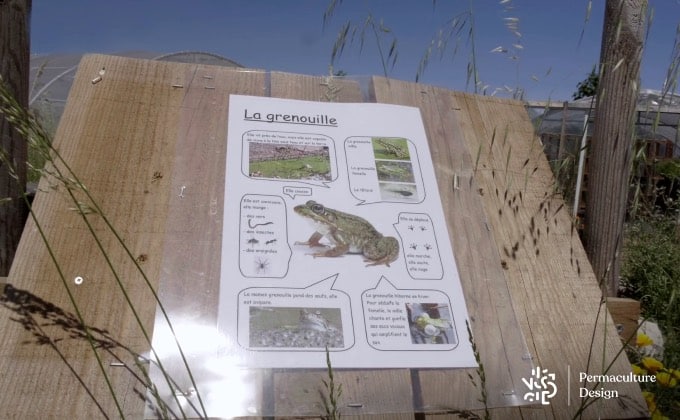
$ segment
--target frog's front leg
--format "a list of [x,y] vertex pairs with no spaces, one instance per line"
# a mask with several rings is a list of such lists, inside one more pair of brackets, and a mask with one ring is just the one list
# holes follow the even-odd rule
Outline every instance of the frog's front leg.
[[320,240],[323,236],[324,235],[318,232],[314,232],[306,242],[297,241],[296,240],[295,245],[307,245],[310,247],[326,247],[326,245],[322,244],[319,242]]
[[350,245],[337,230],[331,230],[329,233],[329,240],[334,246],[326,251],[318,252],[311,254],[315,257],[336,257],[344,255],[350,251]]
[[337,257],[345,254],[349,252],[349,244],[339,244],[332,248],[322,252],[318,252],[311,254],[315,257]]

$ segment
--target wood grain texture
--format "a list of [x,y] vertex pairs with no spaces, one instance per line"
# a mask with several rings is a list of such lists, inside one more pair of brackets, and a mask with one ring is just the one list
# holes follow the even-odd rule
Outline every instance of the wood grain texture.
[[[464,124],[459,116],[461,109],[452,95],[442,89],[374,77],[374,96],[377,102],[416,106],[420,108],[429,142],[441,197],[471,321],[475,343],[481,350],[482,362],[487,373],[488,405],[494,407],[512,404],[512,398],[517,398],[513,391],[520,387],[512,381],[531,369],[530,361],[523,358],[527,352],[509,300],[509,294],[497,247],[486,217],[477,182],[473,178],[475,157],[468,149],[463,139]],[[476,370],[424,370],[419,373],[423,406],[430,410],[453,409],[478,409],[483,407],[480,391],[467,375],[472,375],[479,382]],[[463,326],[458,326],[462,341],[468,338]],[[512,369],[518,369],[513,375]]]
[[[464,138],[470,150],[480,150],[476,180],[486,192],[482,197],[499,253],[504,261],[513,304],[536,365],[556,373],[558,390],[567,390],[568,368],[574,376],[581,372],[602,373],[622,348],[614,326],[600,302],[600,293],[597,282],[560,197],[554,193],[554,180],[528,119],[523,117],[524,107],[522,103],[453,93],[470,120],[475,121],[471,126],[475,131],[465,133]],[[585,417],[624,418],[644,415],[646,409],[636,384],[608,384],[606,389],[616,389],[624,397],[594,404]],[[581,401],[576,395],[577,389],[572,388],[572,400],[556,399],[546,408],[552,418],[570,418]],[[608,373],[625,375],[632,368],[622,355],[613,364]],[[591,348],[593,357],[587,365]],[[578,379],[572,376],[572,386]]]
[[[558,389],[566,389],[566,369],[585,370],[593,327],[598,326],[593,360],[612,359],[620,347],[611,322],[595,321],[600,295],[592,271],[559,197],[552,194],[552,178],[522,103],[456,93],[437,88],[375,78],[371,94],[379,102],[416,106],[421,109],[473,328],[487,375],[489,393],[523,392],[516,375],[530,364],[522,359],[528,351],[534,363],[557,373]],[[365,96],[356,82],[315,77],[93,55],[83,59],[55,140],[55,147],[91,193],[175,318],[199,325],[215,323],[219,285],[228,97],[232,93],[312,100],[362,101]],[[118,412],[59,275],[40,236],[36,221],[28,222],[0,305],[0,329],[5,333],[0,355],[1,418],[117,418]],[[80,215],[68,194],[85,203],[89,200],[82,189],[45,176],[41,181],[33,209],[94,340],[125,417],[142,418],[144,390],[135,376],[134,354],[150,347],[83,218],[97,234],[147,333],[152,332],[157,306],[134,263],[109,230],[100,213]],[[343,403],[357,403],[357,407],[343,407],[343,414],[366,418],[411,418],[414,404],[434,414],[450,409],[479,409],[478,393],[462,370],[338,370],[336,380],[343,384]],[[318,415],[321,411],[320,385],[326,371],[269,370],[254,378],[259,411],[273,410],[282,415]],[[638,387],[617,383],[625,408],[610,400],[589,409],[584,418],[629,418],[646,414]],[[564,397],[553,399],[551,406],[493,408],[493,417],[569,418],[579,400],[572,395],[571,407]],[[612,373],[627,373],[631,368],[622,357],[613,364]],[[102,81],[91,83],[104,67]],[[110,366],[122,360],[130,368]],[[84,278],[81,286],[73,283],[76,276]]]
[[[163,353],[164,367],[183,392],[207,384],[219,378],[208,367],[207,361],[214,356],[212,347],[200,348],[191,345],[191,341],[211,342],[209,337],[217,337],[218,300],[221,277],[221,251],[224,214],[227,123],[230,94],[262,94],[265,90],[265,75],[262,71],[235,69],[211,66],[183,66],[184,74],[174,85],[184,93],[178,116],[174,164],[170,171],[164,172],[162,181],[169,190],[168,207],[158,293],[176,334],[185,347],[183,351],[190,364],[196,384],[192,382],[181,356],[173,342],[165,335],[159,338],[159,343],[166,343]],[[248,375],[248,383],[256,390],[251,393],[250,406],[260,409],[264,383],[258,371]],[[155,328],[165,332],[166,322],[157,311]],[[158,371],[152,371],[153,383],[164,384],[164,380]],[[196,407],[200,404],[194,400]]]
[[[522,103],[445,91],[375,77],[375,101],[420,106],[427,131],[443,202],[472,322],[475,341],[479,347],[490,391],[504,390],[503,379],[511,368],[523,363],[507,353],[513,346],[508,340],[508,320],[502,318],[502,299],[508,295],[515,313],[535,365],[556,373],[558,390],[567,390],[567,369],[575,376],[579,372],[602,373],[619,352],[621,345],[613,324],[600,303],[600,293],[596,280],[561,199],[555,192],[552,174]],[[636,384],[608,384],[606,389],[616,389],[623,398],[595,404],[586,413],[586,417],[633,418],[645,415],[646,409]],[[421,383],[432,386],[422,394],[436,401],[437,392],[467,389],[461,394],[470,395],[462,378],[455,382],[456,372],[436,371],[421,375]],[[544,409],[549,418],[571,418],[581,403],[572,377],[572,399],[557,399]],[[623,375],[631,371],[624,354],[617,359],[607,373]],[[523,394],[527,389],[516,381],[511,388]],[[452,190],[453,175],[458,175],[460,190]],[[473,402],[453,407],[476,407]],[[438,105],[430,105],[432,96],[437,97]],[[440,397],[439,401],[452,402],[450,397]],[[534,409],[520,408],[521,415]],[[487,227],[491,238],[485,238],[484,231]],[[472,256],[478,257],[477,261],[467,263]],[[588,367],[589,352],[593,355]]]
[[[4,414],[10,418],[35,418],[47,413],[54,418],[93,418],[118,414],[94,357],[59,275],[39,234],[38,225],[43,230],[86,325],[104,331],[134,351],[143,352],[149,347],[84,220],[89,221],[114,265],[145,328],[152,328],[155,305],[138,272],[99,214],[80,215],[69,196],[70,190],[78,201],[87,202],[82,188],[67,188],[64,183],[48,176],[41,180],[33,208],[35,219],[27,223],[8,282],[17,290],[5,306],[11,310],[0,317],[6,345],[2,347],[2,369],[6,392],[3,397]],[[165,225],[168,192],[162,185],[151,183],[154,171],[173,167],[175,120],[183,96],[169,85],[182,70],[164,63],[142,61],[130,62],[111,57],[97,56],[84,59],[70,94],[70,101],[64,113],[54,144],[66,164],[75,172],[135,255],[149,254],[143,267],[153,285],[157,284]],[[129,375],[124,369],[110,367],[114,354],[134,366],[129,353],[118,344],[109,351],[100,351],[106,372],[116,379],[113,387],[119,391],[122,412],[127,415],[140,415],[143,402],[135,397]],[[40,332],[23,329],[31,320],[39,325],[49,344],[41,340]],[[104,66],[110,70],[105,79],[96,85],[90,82]],[[74,282],[75,277],[83,277],[83,283],[78,286]],[[92,334],[99,339],[109,339],[101,333]],[[65,164],[59,163],[56,167],[65,172]],[[68,183],[73,175],[63,173]]]
[[623,342],[629,342],[634,343],[638,328],[641,312],[640,301],[628,298],[607,298],[607,306],[611,314],[613,321],[619,330],[619,334]]
[[[337,371],[336,380],[343,386],[344,404],[343,414],[356,415],[388,412],[397,417],[413,410],[413,398],[410,373],[407,369],[384,369],[367,372],[366,370],[343,370]],[[271,73],[271,97],[306,100],[318,100],[327,101],[332,98],[335,102],[362,102],[362,92],[358,83],[351,80],[337,79],[330,80],[325,77],[316,77],[275,72]],[[325,370],[300,373],[291,371],[275,373],[276,381],[275,389],[277,412],[291,414],[312,416],[321,412],[319,392],[323,391],[322,381],[328,378]],[[337,146],[344,139],[335,139]]]
[[[26,191],[27,171],[27,141],[5,116],[5,112],[0,112],[0,147],[7,162],[0,163],[0,197],[11,200],[0,205],[0,275],[7,276],[16,252],[28,211],[27,206],[23,198]],[[0,2],[0,73],[0,83],[13,97],[21,108],[27,108],[28,104],[30,61],[30,28],[31,0],[12,0]]]

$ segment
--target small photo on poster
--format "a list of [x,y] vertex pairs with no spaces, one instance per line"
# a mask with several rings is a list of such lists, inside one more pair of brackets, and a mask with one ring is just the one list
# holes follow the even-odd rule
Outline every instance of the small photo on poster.
[[250,313],[249,324],[250,330],[249,345],[252,349],[256,347],[275,348],[340,348],[344,347],[341,312],[340,308],[271,307],[250,306]]

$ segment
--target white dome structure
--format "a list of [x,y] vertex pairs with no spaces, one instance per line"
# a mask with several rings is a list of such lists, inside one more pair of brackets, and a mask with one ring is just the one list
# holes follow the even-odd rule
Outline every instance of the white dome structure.
[[[29,107],[40,116],[42,122],[49,131],[54,132],[62,113],[81,58],[83,54],[32,54],[30,59],[29,94]],[[229,67],[243,67],[241,64],[213,53],[196,51],[184,51],[165,54],[143,51],[133,51],[112,54],[117,56],[165,61],[224,66]]]

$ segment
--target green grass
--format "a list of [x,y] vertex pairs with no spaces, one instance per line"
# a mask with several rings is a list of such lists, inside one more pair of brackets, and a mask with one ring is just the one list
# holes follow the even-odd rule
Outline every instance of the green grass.
[[340,403],[339,401],[342,396],[342,384],[336,384],[334,376],[334,371],[331,362],[329,349],[326,347],[326,360],[328,380],[322,380],[323,387],[325,391],[320,391],[323,407],[324,405],[325,413],[321,418],[325,420],[337,420],[341,418],[340,408]]
[[625,287],[625,295],[641,301],[643,315],[658,322],[664,333],[666,341],[665,361],[680,367],[680,239],[677,226],[672,217],[657,216],[635,221],[628,226],[627,231],[622,272],[622,283]]
[[[651,216],[634,221],[627,228],[622,271],[622,284],[625,288],[624,296],[640,300],[643,316],[658,323],[664,337],[664,352],[661,360],[666,368],[680,369],[680,228],[671,214]],[[672,388],[654,384],[645,384],[643,390],[652,392],[655,396],[657,406],[662,413],[670,418],[680,418],[680,389],[680,385]]]
[[680,180],[680,159],[674,159],[672,160],[668,160],[660,162],[656,166],[656,170],[659,174],[669,178],[675,178],[676,182]]
[[253,176],[269,178],[296,179],[313,179],[317,177],[325,178],[331,181],[330,162],[327,157],[319,156],[309,156],[300,158],[263,161],[257,162],[251,162],[249,169],[252,177]]

